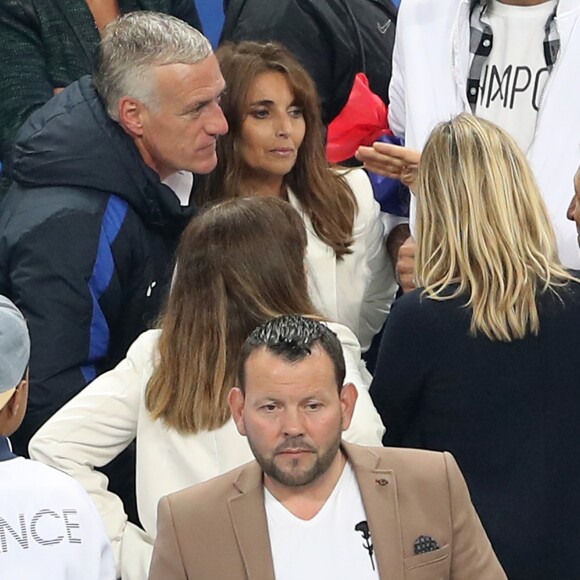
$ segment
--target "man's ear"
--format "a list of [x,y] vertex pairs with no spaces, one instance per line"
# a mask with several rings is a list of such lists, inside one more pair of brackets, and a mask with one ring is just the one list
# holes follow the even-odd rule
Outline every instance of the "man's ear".
[[340,392],[340,397],[342,412],[342,430],[344,431],[348,429],[350,425],[354,411],[355,406],[358,396],[358,391],[353,383],[345,383]]
[[143,131],[144,121],[147,114],[147,109],[140,100],[128,96],[124,96],[119,101],[118,105],[119,123],[131,137],[138,137],[143,135]]
[[241,389],[237,387],[233,387],[228,394],[228,401],[232,417],[240,434],[244,436],[246,435],[243,413],[244,409],[245,396]]

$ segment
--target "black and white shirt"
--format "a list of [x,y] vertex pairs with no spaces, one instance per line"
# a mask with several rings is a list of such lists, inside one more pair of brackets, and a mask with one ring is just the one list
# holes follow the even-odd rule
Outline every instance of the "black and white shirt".
[[498,124],[514,137],[524,151],[528,149],[533,139],[544,88],[559,53],[560,42],[555,21],[557,0],[551,0],[535,6],[517,6],[505,4],[496,0],[476,0],[472,5],[470,50],[472,54],[467,94],[473,113]]

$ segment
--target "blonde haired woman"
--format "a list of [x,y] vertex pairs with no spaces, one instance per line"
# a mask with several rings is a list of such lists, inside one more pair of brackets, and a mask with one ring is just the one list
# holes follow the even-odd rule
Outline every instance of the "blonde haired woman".
[[[115,552],[119,575],[125,580],[146,579],[155,535],[157,503],[162,496],[218,475],[254,459],[246,440],[238,433],[228,411],[227,396],[235,380],[239,351],[250,331],[267,320],[283,314],[301,313],[319,318],[308,295],[304,261],[306,234],[301,218],[287,202],[273,198],[235,199],[218,205],[193,220],[185,230],[176,256],[179,264],[159,330],[145,332],[133,343],[126,357],[115,369],[98,377],[45,424],[30,443],[31,456],[71,474],[87,489],[104,520]],[[368,395],[369,376],[360,358],[360,347],[352,332],[338,324],[328,324],[340,339],[347,364],[347,380],[356,384],[359,394],[353,422],[344,437],[349,441],[379,445],[384,429]],[[96,470],[116,457],[136,437],[136,462],[137,506],[142,529],[128,522],[120,499],[107,489],[107,478]]]
[[579,273],[565,270],[558,261],[552,225],[527,162],[513,139],[495,125],[465,114],[436,127],[425,146],[419,170],[417,201],[417,275],[419,288],[396,301],[386,325],[371,393],[388,430],[384,440],[386,444],[452,451],[462,469],[481,519],[510,580],[580,577],[576,523],[562,512],[579,514],[577,495],[572,487],[580,478],[580,461],[567,455],[580,437],[580,347],[580,294]]

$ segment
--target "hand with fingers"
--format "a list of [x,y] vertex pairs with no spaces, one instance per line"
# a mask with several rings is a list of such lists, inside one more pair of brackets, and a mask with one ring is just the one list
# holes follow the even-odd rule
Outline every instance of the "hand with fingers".
[[415,257],[416,243],[414,238],[411,236],[400,246],[396,266],[396,275],[403,292],[406,293],[416,288],[415,279]]
[[412,190],[416,182],[421,153],[418,151],[405,147],[376,141],[371,147],[363,146],[359,147],[355,156],[359,161],[363,162],[366,169],[377,174],[400,180]]

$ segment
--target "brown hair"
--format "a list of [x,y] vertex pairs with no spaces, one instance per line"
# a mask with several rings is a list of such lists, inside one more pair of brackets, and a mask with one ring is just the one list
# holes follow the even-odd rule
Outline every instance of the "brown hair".
[[184,232],[178,249],[175,279],[161,321],[162,330],[158,345],[159,356],[146,390],[146,407],[154,419],[162,418],[168,426],[185,433],[216,429],[224,425],[230,416],[227,400],[228,391],[234,386],[240,350],[244,341],[254,328],[271,318],[286,314],[303,314],[319,318],[309,298],[303,261],[306,248],[306,232],[298,213],[286,202],[279,198],[237,198],[222,202],[192,220]]
[[422,153],[418,179],[417,212],[417,277],[430,299],[447,300],[464,295],[471,310],[471,331],[474,335],[480,332],[492,340],[509,341],[524,337],[528,333],[537,334],[539,329],[538,294],[549,291],[555,292],[572,280],[578,282],[558,261],[555,237],[550,218],[531,170],[522,151],[510,136],[496,125],[463,113],[454,119],[440,124],[433,130]]
[[222,97],[221,106],[229,125],[229,132],[220,138],[217,145],[218,165],[212,173],[203,179],[203,185],[196,194],[197,201],[201,203],[240,196],[244,164],[239,148],[242,125],[247,114],[246,103],[249,88],[258,75],[271,71],[280,72],[286,76],[297,105],[303,109],[306,130],[304,139],[298,153],[296,163],[291,172],[284,177],[284,182],[297,197],[309,218],[318,237],[333,249],[339,258],[350,251],[355,214],[357,207],[354,195],[344,178],[335,171],[331,171],[325,157],[324,134],[319,98],[313,81],[307,72],[285,48],[275,43],[262,44],[255,42],[244,41],[237,44],[225,44],[216,51],[222,74],[226,82],[226,90]]

